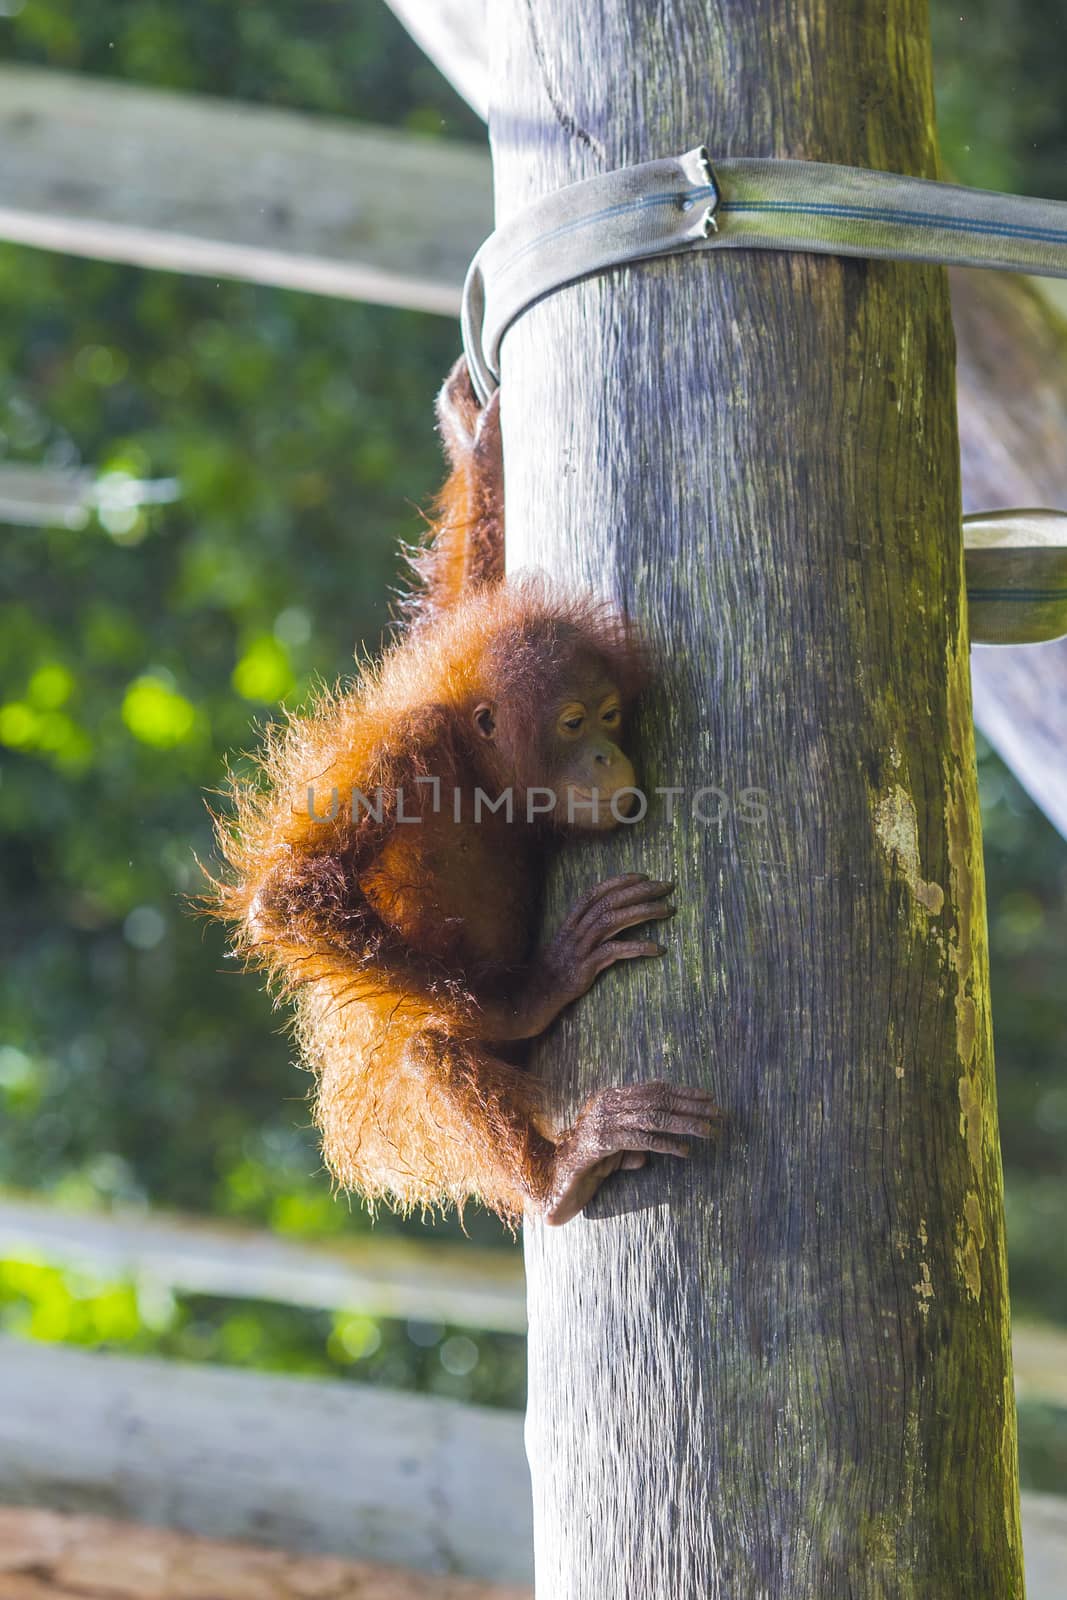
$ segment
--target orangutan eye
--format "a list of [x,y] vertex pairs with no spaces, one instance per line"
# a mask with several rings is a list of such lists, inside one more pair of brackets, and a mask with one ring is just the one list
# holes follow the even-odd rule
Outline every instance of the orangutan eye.
[[574,738],[580,734],[585,724],[586,716],[584,707],[578,706],[571,706],[564,709],[559,718],[558,726],[560,733],[566,737]]
[[621,719],[621,708],[617,706],[613,706],[605,709],[601,712],[601,721],[606,727],[614,728],[619,726]]

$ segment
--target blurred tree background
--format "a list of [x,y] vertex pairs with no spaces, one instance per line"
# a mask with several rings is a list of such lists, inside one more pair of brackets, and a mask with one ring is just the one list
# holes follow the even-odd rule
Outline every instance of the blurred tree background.
[[[364,1213],[331,1195],[308,1124],[306,1087],[257,982],[234,971],[218,931],[191,918],[182,899],[199,886],[195,857],[212,854],[204,794],[219,785],[227,757],[255,744],[255,724],[348,669],[354,643],[378,646],[399,572],[398,541],[412,539],[441,472],[431,398],[458,348],[458,328],[446,319],[226,282],[147,272],[0,245],[0,459],[180,480],[181,499],[164,506],[107,505],[81,527],[7,528],[0,606],[0,836],[4,885],[0,985],[0,1184],[84,1207],[153,1206],[244,1219],[317,1239],[367,1228]],[[0,0],[0,58],[144,84],[349,117],[438,137],[484,141],[484,130],[378,0],[141,0],[135,8],[116,0]],[[1001,1122],[1007,1175],[1012,1288],[1017,1314],[1067,1325],[1067,846],[985,748],[981,758]],[[430,1326],[157,1295],[14,1261],[0,1266],[0,1326],[29,1335],[297,1371],[331,1372],[509,1405],[523,1400],[522,1341]],[[945,162],[959,181],[1067,199],[1067,25],[1060,0],[982,1],[965,12],[934,0],[939,106]],[[1024,1476],[1029,1484],[1067,1490],[1067,1419],[1054,1409],[1023,1407]],[[480,1241],[513,1248],[493,1220],[468,1213],[467,1230]],[[422,1224],[383,1217],[377,1227],[423,1232]]]

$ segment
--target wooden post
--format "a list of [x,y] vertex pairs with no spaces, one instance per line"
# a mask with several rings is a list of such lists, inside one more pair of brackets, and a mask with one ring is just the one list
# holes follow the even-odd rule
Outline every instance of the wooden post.
[[[732,1120],[716,1151],[614,1178],[591,1213],[558,1232],[528,1226],[532,1462],[539,1600],[816,1600],[1023,1595],[1001,1188],[959,526],[960,489],[946,274],[933,268],[753,252],[642,265],[571,286],[530,310],[503,343],[503,403],[510,567],[538,566],[622,601],[641,619],[662,664],[635,740],[646,789],[675,788],[640,827],[564,857],[552,887],[554,913],[601,873],[633,868],[677,876],[679,909],[666,961],[609,973],[538,1052],[565,1117],[598,1085],[659,1075],[712,1085]],[[920,0],[670,1],[498,0],[490,9],[497,219],[552,188],[612,167],[690,149],[839,161],[937,175],[926,6]]]

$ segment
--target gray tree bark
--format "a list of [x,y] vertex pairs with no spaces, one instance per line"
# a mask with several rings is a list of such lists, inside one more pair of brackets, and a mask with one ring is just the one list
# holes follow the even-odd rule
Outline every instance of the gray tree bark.
[[[527,1432],[533,1475],[539,1600],[824,1600],[1023,1594],[1001,1191],[962,573],[952,337],[945,274],[938,269],[757,253],[644,264],[565,289],[528,312],[503,344],[503,405],[510,567],[539,566],[619,601],[642,620],[661,667],[635,737],[646,789],[675,788],[637,829],[564,855],[552,887],[555,914],[599,874],[633,867],[678,878],[680,907],[667,960],[608,974],[539,1052],[561,1118],[603,1084],[662,1075],[713,1086],[731,1119],[714,1152],[616,1177],[586,1215],[556,1233],[528,1226],[531,1401]],[[934,176],[937,166],[925,5],[786,0],[496,0],[490,12],[497,219],[551,188],[611,167],[689,148],[846,162]],[[753,786],[767,794],[765,821],[744,798]]]

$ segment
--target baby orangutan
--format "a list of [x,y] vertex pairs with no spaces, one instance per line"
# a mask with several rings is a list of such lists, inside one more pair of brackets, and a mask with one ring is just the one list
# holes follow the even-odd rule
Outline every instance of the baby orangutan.
[[235,925],[234,946],[295,1002],[295,1031],[304,1059],[317,1075],[316,1117],[328,1166],[342,1185],[408,1207],[478,1199],[514,1223],[527,1208],[558,1224],[578,1214],[612,1171],[643,1166],[649,1152],[685,1156],[691,1139],[710,1136],[719,1114],[706,1091],[656,1082],[603,1089],[587,1103],[571,1129],[549,1133],[537,1083],[516,1058],[515,1044],[537,1036],[611,964],[665,953],[650,937],[623,938],[627,929],[670,917],[669,885],[636,873],[611,878],[586,892],[545,947],[534,949],[546,852],[566,832],[614,827],[633,801],[634,772],[618,741],[642,672],[639,644],[622,618],[595,601],[562,597],[543,581],[503,579],[503,517],[496,401],[480,412],[462,359],[441,391],[439,416],[452,468],[426,548],[415,559],[421,587],[408,603],[405,630],[375,669],[268,734],[259,785],[233,785],[234,816],[219,823],[219,842],[232,870],[213,888],[212,911]]

